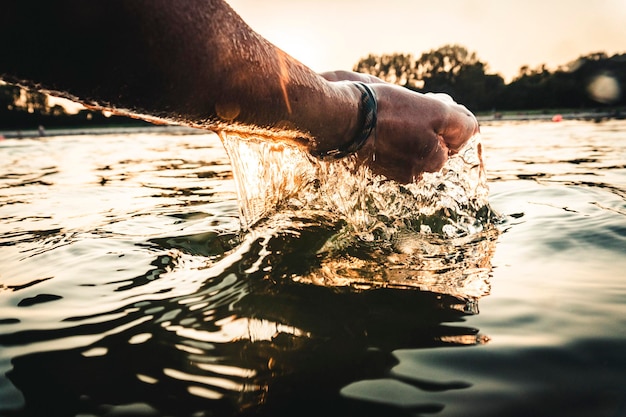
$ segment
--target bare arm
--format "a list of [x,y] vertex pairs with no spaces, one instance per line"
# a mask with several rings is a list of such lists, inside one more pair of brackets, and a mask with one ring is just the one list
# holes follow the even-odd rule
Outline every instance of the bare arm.
[[0,63],[0,78],[77,100],[86,104],[148,119],[163,119],[213,130],[238,130],[242,128],[262,128],[264,132],[276,129],[289,134],[292,142],[305,146],[315,154],[349,143],[363,130],[363,88],[358,88],[354,82],[367,83],[377,98],[377,125],[358,152],[359,158],[376,172],[401,182],[412,181],[425,171],[435,171],[478,130],[478,126],[472,114],[464,107],[434,99],[382,81],[369,75],[340,71],[318,75],[258,35],[223,0],[186,0],[182,2],[167,0],[6,0],[0,15],[0,37],[3,41]]
[[7,80],[45,89],[92,105],[172,120],[183,123],[221,129],[233,124],[267,127],[295,127],[307,136],[339,141],[350,134],[358,112],[358,92],[346,86],[330,86],[327,81],[259,36],[222,0],[188,0],[181,2],[166,0],[60,0],[52,1],[12,0],[4,3],[0,19],[0,38],[6,41],[0,62],[0,76]]

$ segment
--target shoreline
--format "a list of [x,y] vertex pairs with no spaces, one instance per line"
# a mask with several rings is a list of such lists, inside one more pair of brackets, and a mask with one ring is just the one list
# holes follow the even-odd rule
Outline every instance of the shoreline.
[[609,111],[576,111],[566,110],[561,112],[557,109],[553,110],[538,111],[520,111],[516,112],[512,111],[508,112],[478,113],[476,117],[479,123],[486,122],[529,121],[548,121],[557,122],[569,120],[577,120],[599,122],[612,119],[621,120],[626,118],[626,111],[623,109],[613,109]]
[[56,127],[37,129],[29,128],[31,129],[18,130],[10,129],[4,130],[0,127],[0,139],[38,139],[48,137],[64,136],[93,135],[121,134],[130,132],[139,133],[143,131],[152,133],[161,132],[171,134],[204,134],[211,133],[211,131],[171,124],[173,125],[123,126],[118,125],[112,126],[103,126],[61,127]]
[[[211,131],[177,125],[162,125],[128,126],[119,125],[105,126],[98,126],[64,127],[39,128],[22,129],[5,129],[0,126],[0,139],[28,139],[59,136],[70,136],[88,134],[105,134],[146,131],[153,132],[161,131],[170,133],[175,132],[179,134],[205,134]],[[622,109],[616,109],[611,111],[583,111],[577,112],[567,111],[562,113],[557,110],[539,112],[535,111],[480,113],[475,116],[479,123],[520,122],[530,122],[535,121],[556,122],[576,120],[593,122],[597,123],[610,120],[621,120],[626,119],[626,112]]]

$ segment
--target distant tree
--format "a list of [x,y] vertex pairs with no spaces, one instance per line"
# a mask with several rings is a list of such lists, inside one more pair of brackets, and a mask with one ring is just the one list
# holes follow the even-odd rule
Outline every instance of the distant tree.
[[15,104],[20,98],[21,94],[21,90],[18,86],[7,84],[0,84],[0,111],[12,110],[15,108]]
[[415,62],[411,54],[397,54],[385,54],[378,56],[370,54],[365,58],[361,59],[354,68],[354,71],[373,75],[378,77],[387,82],[400,85],[407,87],[411,87],[411,83],[415,78]]
[[377,56],[371,54],[357,63],[353,70],[374,75],[386,81],[407,87],[414,90],[424,92],[441,92],[450,94],[458,101],[475,110],[491,109],[501,90],[504,86],[504,80],[498,75],[486,74],[487,65],[479,60],[475,52],[469,52],[465,47],[458,45],[445,45],[439,48],[424,53],[416,61],[411,54],[388,54]]
[[423,53],[416,63],[416,71],[419,79],[424,81],[424,89],[429,89],[435,86],[449,86],[454,84],[456,78],[465,67],[475,65],[480,62],[474,52],[470,53],[465,47],[458,45],[445,45],[440,48]]
[[486,65],[479,61],[474,64],[464,66],[457,75],[454,81],[454,87],[452,93],[456,100],[474,111],[492,110],[497,102],[505,87],[504,79],[499,74],[486,74]]
[[30,113],[48,114],[50,109],[48,105],[47,95],[40,92],[27,90],[15,85],[8,84],[0,85],[0,110],[18,110],[26,111]]
[[504,87],[504,80],[498,74],[487,74],[487,65],[478,59],[477,54],[460,45],[445,45],[440,48],[423,53],[416,63],[416,78],[422,86],[421,90],[427,92],[442,92],[450,94],[457,101],[476,111],[491,109]]
[[609,57],[604,52],[596,52],[577,59],[562,66],[552,73],[544,64],[532,70],[528,65],[521,67],[518,75],[504,90],[497,104],[498,108],[505,109],[595,108],[605,106],[621,106],[626,105],[626,98],[624,94],[626,87],[626,54],[616,55]]
[[[580,95],[585,97],[588,105],[626,105],[626,54],[618,54],[608,57],[606,53],[602,52],[597,52],[585,56],[579,57],[574,64],[572,74],[579,85],[581,89]],[[593,85],[600,77],[612,84],[614,90],[612,95],[599,95],[592,89]]]
[[502,95],[498,104],[498,108],[507,110],[516,109],[525,109],[544,108],[546,100],[545,93],[547,82],[552,75],[544,64],[532,70],[529,66],[522,66],[514,79],[506,88]]
[[30,113],[48,114],[49,110],[47,95],[41,92],[33,91],[22,89],[21,94],[22,104],[21,102],[23,108]]
[[48,127],[95,126],[117,125],[134,126],[145,126],[150,124],[140,120],[119,116],[106,117],[101,111],[83,110],[76,114],[68,114],[63,106],[57,105],[50,106],[46,94],[28,91],[15,85],[7,84],[0,84],[0,130],[34,130],[41,125]]

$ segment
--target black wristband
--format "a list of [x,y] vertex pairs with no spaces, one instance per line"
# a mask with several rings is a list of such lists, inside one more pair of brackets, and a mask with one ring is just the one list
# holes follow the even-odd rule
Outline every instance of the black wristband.
[[355,136],[352,140],[333,149],[322,151],[312,151],[311,154],[316,157],[322,159],[340,159],[356,152],[362,148],[369,137],[376,128],[377,118],[377,101],[374,92],[366,83],[359,82],[352,83],[361,91],[360,106],[359,105],[362,120],[361,127],[357,132]]

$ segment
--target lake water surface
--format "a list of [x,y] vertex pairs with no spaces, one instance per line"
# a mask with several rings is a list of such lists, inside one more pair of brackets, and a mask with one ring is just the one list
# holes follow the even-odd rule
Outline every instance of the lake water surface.
[[[488,200],[475,163],[458,178],[414,189],[378,183],[350,181],[343,171],[327,167],[313,169],[280,145],[258,149],[245,145],[228,148],[237,157],[236,172],[256,172],[259,159],[280,158],[281,168],[236,184],[229,159],[218,136],[168,128],[99,131],[0,142],[0,416],[626,416],[626,121],[496,122],[483,124],[481,138],[490,194]],[[299,198],[283,198],[296,190]],[[245,218],[242,225],[238,195]],[[476,193],[465,202],[463,193]]]

